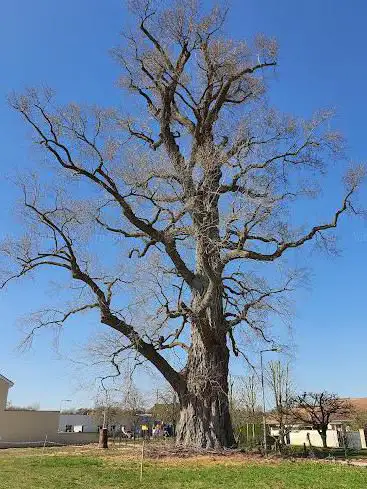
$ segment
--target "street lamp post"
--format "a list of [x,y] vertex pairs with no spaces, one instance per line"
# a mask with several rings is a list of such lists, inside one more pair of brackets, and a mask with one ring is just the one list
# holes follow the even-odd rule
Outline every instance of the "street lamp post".
[[267,454],[267,445],[266,424],[266,409],[265,392],[264,379],[263,358],[263,353],[268,352],[275,352],[280,351],[276,348],[273,348],[269,349],[265,349],[260,351],[260,358],[261,380],[262,391],[263,409],[263,435],[264,449],[265,457]]
[[60,402],[60,406],[59,410],[61,415],[62,408],[62,404],[68,402],[72,402],[72,400],[68,399],[62,399]]
[[[59,414],[59,425],[58,430],[62,430],[63,428],[61,426],[61,421],[62,407],[63,403],[70,402],[72,401],[69,399],[63,399],[60,401]],[[66,427],[65,428],[66,430]]]

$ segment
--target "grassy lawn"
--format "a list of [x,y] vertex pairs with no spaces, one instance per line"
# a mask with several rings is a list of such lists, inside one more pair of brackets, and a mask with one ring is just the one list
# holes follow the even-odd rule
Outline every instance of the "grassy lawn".
[[97,450],[48,450],[42,456],[42,450],[30,449],[26,450],[0,450],[0,489],[68,489],[75,488],[82,489],[133,488],[166,489],[190,488],[211,489],[215,488],[288,489],[330,489],[341,488],[350,489],[367,487],[367,467],[351,467],[321,462],[301,461],[265,461],[234,457],[205,457],[182,459],[174,459],[146,460],[142,484],[139,480],[139,468],[138,451],[132,455],[113,450],[106,454]]

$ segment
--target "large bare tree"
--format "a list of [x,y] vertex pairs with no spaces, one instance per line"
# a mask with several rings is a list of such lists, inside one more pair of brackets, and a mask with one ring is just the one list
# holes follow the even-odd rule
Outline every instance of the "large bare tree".
[[298,202],[316,196],[320,178],[331,159],[340,158],[341,137],[330,129],[331,112],[318,112],[307,121],[280,114],[267,103],[266,88],[277,62],[277,42],[262,35],[250,42],[232,40],[224,36],[225,11],[215,8],[205,16],[193,0],[166,8],[147,0],[139,0],[130,4],[138,28],[124,35],[124,45],[113,52],[122,67],[121,87],[126,90],[124,115],[115,109],[70,105],[56,107],[52,90],[33,90],[11,97],[11,104],[33,129],[36,143],[46,159],[36,183],[25,177],[21,183],[28,226],[26,235],[20,240],[7,240],[2,247],[3,255],[16,266],[4,276],[3,287],[10,280],[50,266],[57,273],[66,273],[73,285],[67,307],[44,310],[34,314],[31,333],[49,325],[61,326],[74,314],[96,310],[101,323],[115,331],[116,350],[109,356],[118,373],[120,357],[132,349],[138,362],[151,362],[178,394],[181,410],[177,442],[198,447],[229,447],[235,444],[228,404],[228,374],[230,351],[236,356],[248,355],[244,347],[251,340],[272,341],[268,315],[284,312],[287,294],[299,280],[298,272],[287,269],[283,255],[315,239],[328,246],[328,230],[335,228],[342,214],[351,208],[351,200],[359,182],[358,172],[348,172],[345,195],[327,221],[301,227],[297,216]]

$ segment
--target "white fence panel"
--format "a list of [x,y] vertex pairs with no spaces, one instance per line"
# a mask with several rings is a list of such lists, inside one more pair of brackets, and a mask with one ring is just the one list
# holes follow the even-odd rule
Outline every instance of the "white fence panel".
[[[296,430],[290,432],[290,445],[303,445],[305,442],[308,447],[310,441],[312,446],[317,447],[322,447],[322,440],[320,434],[315,430]],[[327,443],[328,447],[333,448],[339,447],[339,444],[337,431],[333,430],[327,430]],[[307,436],[309,433],[309,441]]]
[[359,432],[346,432],[347,442],[348,449],[349,448],[360,450],[362,447],[361,436]]

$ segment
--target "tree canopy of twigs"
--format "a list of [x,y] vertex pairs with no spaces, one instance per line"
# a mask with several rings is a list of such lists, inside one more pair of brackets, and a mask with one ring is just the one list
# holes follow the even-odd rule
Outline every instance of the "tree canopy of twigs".
[[276,420],[279,427],[279,442],[280,450],[286,443],[285,438],[291,427],[289,423],[289,414],[294,400],[290,363],[288,362],[284,363],[278,360],[269,362],[266,371],[266,379],[270,392],[271,397],[274,405],[274,409],[271,416]]
[[193,0],[168,6],[149,0],[137,0],[129,2],[136,29],[124,33],[122,46],[113,50],[113,56],[121,66],[120,86],[136,105],[122,109],[70,104],[58,106],[52,89],[32,90],[10,96],[10,104],[33,130],[34,140],[46,163],[37,177],[24,176],[20,184],[27,230],[21,239],[7,239],[0,248],[6,263],[2,285],[48,267],[71,280],[70,302],[63,308],[50,308],[33,315],[29,340],[42,327],[62,327],[66,321],[77,314],[97,311],[101,323],[115,332],[116,347],[109,357],[118,375],[122,358],[132,351],[137,363],[151,362],[177,393],[182,408],[177,442],[201,447],[232,446],[234,442],[228,407],[228,365],[230,353],[247,358],[246,348],[251,338],[264,343],[273,341],[268,317],[286,312],[288,296],[302,278],[299,270],[290,270],[284,259],[288,253],[316,240],[327,247],[333,243],[331,233],[345,212],[354,211],[353,198],[364,172],[362,166],[346,172],[344,193],[325,221],[302,227],[294,219],[298,203],[317,196],[320,178],[326,174],[329,161],[343,159],[343,138],[332,128],[332,111],[317,111],[307,120],[283,114],[268,104],[266,92],[277,63],[278,46],[274,39],[261,35],[250,41],[230,39],[224,33],[226,10],[215,6],[208,14]]

